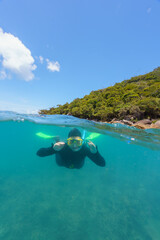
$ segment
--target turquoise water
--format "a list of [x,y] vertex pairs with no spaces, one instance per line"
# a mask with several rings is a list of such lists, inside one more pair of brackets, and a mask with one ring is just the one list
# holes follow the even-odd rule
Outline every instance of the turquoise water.
[[[77,119],[69,116],[46,116],[40,117],[36,115],[23,115],[7,112],[0,112],[1,151],[0,164],[0,240],[42,240],[113,240],[155,240],[160,239],[160,130],[151,130],[145,131],[125,126],[96,123],[91,121]],[[98,146],[100,152],[106,160],[106,167],[99,167],[86,158],[85,165],[80,169],[69,169],[62,167],[56,165],[54,156],[41,158],[36,155],[37,150],[42,147],[49,147],[53,141],[36,136],[36,133],[41,132],[50,135],[60,135],[62,140],[66,140],[68,133],[73,127],[77,127],[82,133],[85,131],[87,137],[92,131],[102,134],[92,141]]]

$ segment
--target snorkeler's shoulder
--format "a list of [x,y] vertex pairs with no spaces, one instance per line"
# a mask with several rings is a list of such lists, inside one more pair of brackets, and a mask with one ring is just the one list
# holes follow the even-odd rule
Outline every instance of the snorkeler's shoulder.
[[65,143],[61,151],[62,152],[69,151],[70,149],[68,145],[66,144],[68,143]]

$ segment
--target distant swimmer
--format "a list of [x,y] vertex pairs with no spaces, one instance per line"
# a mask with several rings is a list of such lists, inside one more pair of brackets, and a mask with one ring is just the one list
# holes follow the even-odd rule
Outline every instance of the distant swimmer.
[[79,169],[83,167],[86,156],[87,157],[93,161],[96,165],[103,167],[105,166],[105,161],[103,157],[100,154],[96,145],[91,141],[83,139],[81,133],[78,129],[74,128],[69,132],[67,142],[68,143],[62,142],[57,138],[55,144],[52,144],[52,146],[48,148],[42,148],[38,150],[37,155],[41,157],[43,157],[51,155],[56,154],[56,163],[60,166],[73,169],[74,168]]

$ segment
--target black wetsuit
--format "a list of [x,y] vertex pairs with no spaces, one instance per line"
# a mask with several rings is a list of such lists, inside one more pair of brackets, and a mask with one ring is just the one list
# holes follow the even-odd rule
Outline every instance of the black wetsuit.
[[59,151],[55,151],[53,148],[53,143],[52,146],[48,148],[42,148],[38,150],[37,155],[41,157],[43,157],[51,155],[56,154],[56,162],[59,166],[63,166],[67,168],[81,168],[84,164],[85,157],[87,157],[89,158],[96,164],[103,167],[105,166],[105,161],[103,157],[100,154],[97,148],[97,153],[93,154],[88,147],[84,144],[83,145],[79,151],[75,152],[71,150],[67,144],[65,144],[63,148]]

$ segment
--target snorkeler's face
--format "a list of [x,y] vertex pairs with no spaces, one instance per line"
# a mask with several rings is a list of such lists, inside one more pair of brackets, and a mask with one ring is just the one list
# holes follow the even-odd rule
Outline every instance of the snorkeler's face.
[[72,138],[68,138],[67,141],[68,146],[70,147],[72,151],[79,151],[81,149],[83,141],[80,137],[70,137]]

